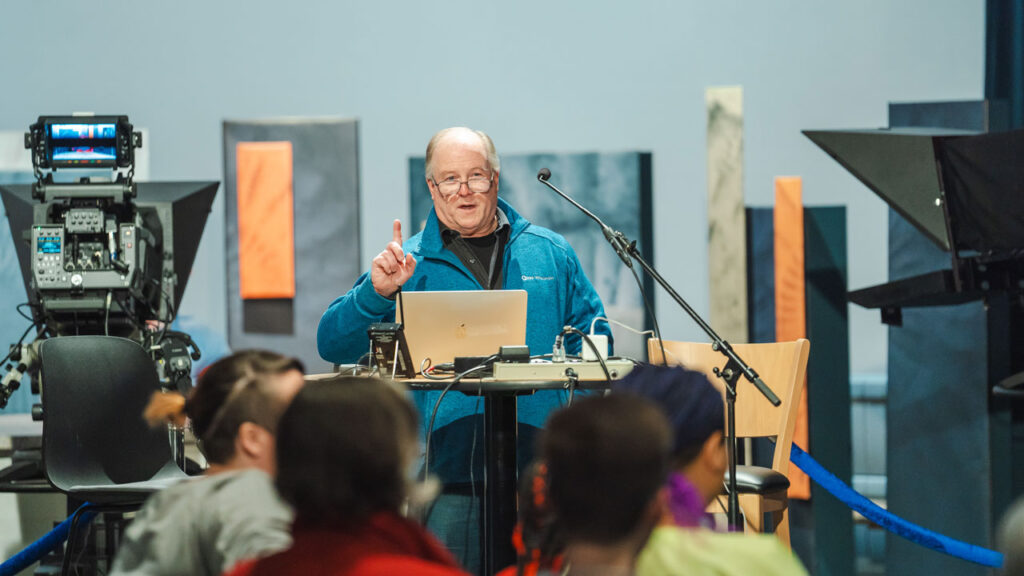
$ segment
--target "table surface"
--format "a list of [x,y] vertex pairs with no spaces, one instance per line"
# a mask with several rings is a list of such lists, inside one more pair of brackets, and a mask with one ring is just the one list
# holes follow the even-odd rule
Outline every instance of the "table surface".
[[[568,378],[534,379],[497,379],[491,376],[480,378],[468,376],[453,385],[451,389],[466,393],[485,393],[506,392],[520,394],[526,394],[539,390],[567,390],[570,386]],[[411,379],[395,379],[414,390],[441,390],[452,384],[452,378],[427,379],[419,377]],[[308,381],[324,380],[351,375],[346,373],[354,369],[355,365],[346,365],[340,367],[338,372],[306,375]],[[584,377],[577,380],[576,388],[581,389],[605,389],[609,387],[606,378],[590,379]]]
[[31,414],[25,413],[16,413],[14,414],[0,414],[0,436],[5,437],[38,436],[42,436],[42,422],[36,422],[32,420]]

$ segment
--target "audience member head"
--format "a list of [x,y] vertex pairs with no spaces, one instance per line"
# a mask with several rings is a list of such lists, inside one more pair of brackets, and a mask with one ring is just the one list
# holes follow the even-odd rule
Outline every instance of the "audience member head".
[[670,430],[661,412],[647,400],[631,395],[584,398],[568,408],[552,415],[541,438],[542,456],[547,465],[549,498],[560,532],[566,543],[566,557],[576,567],[584,554],[594,559],[605,553],[632,560],[660,519],[663,504],[660,490],[666,478],[671,440]]
[[278,489],[282,497],[295,508],[297,520],[309,525],[339,528],[357,526],[377,512],[397,512],[406,497],[408,482],[407,472],[419,450],[416,410],[397,386],[374,378],[348,376],[308,383],[294,399],[281,419],[278,434]]
[[703,502],[700,509],[721,492],[723,478],[728,466],[727,449],[724,440],[724,403],[720,391],[711,384],[703,373],[685,369],[681,367],[643,366],[635,369],[614,386],[614,392],[639,395],[659,406],[669,421],[673,434],[672,469],[683,474],[698,491]]
[[304,383],[303,366],[299,360],[264,350],[245,350],[230,355],[212,364],[203,371],[187,399],[176,393],[163,393],[156,395],[147,408],[145,416],[153,424],[168,420],[183,426],[185,415],[189,419],[200,448],[214,471],[225,468],[259,468],[273,475],[275,471],[274,437],[280,417],[288,403]]
[[1017,575],[1024,574],[1024,498],[1019,498],[1010,507],[1001,520],[997,536],[997,543],[999,551],[1003,553],[1004,559],[1002,573],[1008,575]]

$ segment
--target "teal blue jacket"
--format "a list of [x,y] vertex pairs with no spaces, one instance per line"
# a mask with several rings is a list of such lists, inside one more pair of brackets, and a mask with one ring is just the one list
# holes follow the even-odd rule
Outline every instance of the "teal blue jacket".
[[[571,325],[587,333],[594,317],[606,317],[600,298],[584,273],[573,249],[562,236],[550,230],[532,224],[499,198],[497,205],[509,221],[510,231],[503,257],[503,289],[525,289],[528,293],[526,342],[532,355],[550,353],[556,336],[564,326]],[[373,287],[368,273],[364,273],[356,282],[353,288],[330,304],[320,321],[317,337],[319,353],[324,359],[337,364],[353,363],[370,348],[366,330],[373,322],[394,321],[395,302],[378,294]],[[454,253],[443,247],[438,219],[432,208],[423,231],[407,240],[403,246],[404,252],[413,254],[417,261],[415,272],[402,288],[408,291],[447,290],[483,290],[482,286]],[[559,405],[560,393],[552,390],[518,398],[519,423],[541,428],[550,410]],[[482,402],[460,393],[450,393],[443,401],[436,416],[435,429],[440,429],[463,417],[482,412]],[[414,394],[425,426],[438,392]],[[580,338],[567,338],[566,346],[569,354],[579,354],[581,347]],[[607,323],[599,322],[595,332],[611,337]]]

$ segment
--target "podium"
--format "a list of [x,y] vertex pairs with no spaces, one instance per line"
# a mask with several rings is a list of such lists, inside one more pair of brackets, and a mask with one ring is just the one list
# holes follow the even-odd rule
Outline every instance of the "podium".
[[[497,380],[493,378],[464,379],[451,388],[466,395],[482,395],[484,400],[484,440],[485,462],[484,492],[481,517],[483,541],[481,558],[484,574],[494,574],[506,567],[515,565],[517,558],[512,542],[513,531],[517,520],[517,454],[516,450],[517,408],[516,397],[542,390],[557,390],[568,389],[570,380]],[[427,380],[415,379],[402,381],[410,390],[427,391],[443,389],[450,384],[450,380]],[[575,387],[580,390],[604,390],[609,386],[604,378],[597,380],[580,380]],[[621,376],[624,372],[615,374]]]
[[[517,557],[511,540],[517,519],[517,428],[518,424],[517,397],[544,390],[566,390],[570,388],[570,377],[564,373],[566,368],[572,368],[577,377],[574,389],[579,390],[606,390],[610,386],[598,362],[567,362],[547,364],[495,364],[497,377],[467,378],[453,384],[451,379],[430,380],[421,378],[398,380],[412,391],[437,391],[447,388],[471,396],[482,396],[484,400],[484,436],[485,470],[481,520],[483,538],[481,564],[486,574],[493,574],[516,563]],[[608,360],[606,366],[613,382],[633,370],[634,362],[627,360]],[[306,380],[324,380],[339,376],[338,373],[306,375]],[[441,445],[431,449],[444,449]]]

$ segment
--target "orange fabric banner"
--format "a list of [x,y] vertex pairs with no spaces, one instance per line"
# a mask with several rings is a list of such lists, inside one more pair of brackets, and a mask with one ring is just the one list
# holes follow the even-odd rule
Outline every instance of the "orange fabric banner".
[[[806,337],[806,312],[804,231],[802,195],[802,181],[800,177],[776,177],[775,182],[774,235],[776,341],[791,341]],[[800,403],[793,441],[808,452],[807,392],[805,387]],[[810,480],[799,468],[791,467],[789,473],[790,483],[789,498],[810,499]]]
[[239,246],[240,291],[242,299],[286,299],[295,297],[294,215],[293,198],[293,159],[291,142],[241,142],[236,145],[236,179]]

